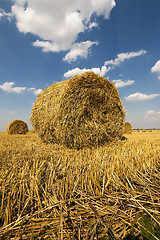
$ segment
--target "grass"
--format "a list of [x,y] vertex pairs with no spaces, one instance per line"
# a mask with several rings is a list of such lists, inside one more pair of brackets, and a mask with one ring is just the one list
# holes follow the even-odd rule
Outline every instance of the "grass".
[[128,139],[115,144],[105,145],[96,149],[71,150],[57,145],[44,145],[35,133],[29,133],[25,135],[9,135],[5,133],[0,133],[0,239],[98,239],[160,239],[160,135],[160,131],[155,130],[151,132],[134,131],[132,134],[125,135]]

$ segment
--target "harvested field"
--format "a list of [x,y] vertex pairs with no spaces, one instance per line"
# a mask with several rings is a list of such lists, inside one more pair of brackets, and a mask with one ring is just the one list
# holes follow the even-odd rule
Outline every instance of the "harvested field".
[[108,142],[118,140],[122,138],[122,127],[125,115],[118,91],[114,85],[108,80],[92,72],[87,72],[81,75],[77,75],[71,79],[56,83],[43,91],[38,97],[32,110],[31,119],[32,125],[44,142],[62,144],[70,148],[74,148],[79,149],[85,147],[90,147],[102,145]]
[[126,134],[127,140],[101,146],[95,149],[85,148],[80,150],[72,149],[56,144],[55,145],[43,143],[37,134],[15,135],[9,135],[6,133],[0,133],[0,239],[92,239],[136,239],[160,239],[160,235],[159,231],[160,227],[160,131],[144,132],[133,131],[133,134]]

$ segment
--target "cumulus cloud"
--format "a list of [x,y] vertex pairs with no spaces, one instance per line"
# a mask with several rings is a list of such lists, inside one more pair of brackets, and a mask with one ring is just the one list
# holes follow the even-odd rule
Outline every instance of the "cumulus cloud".
[[15,93],[20,94],[27,90],[27,91],[31,91],[32,92],[36,95],[37,95],[43,91],[42,89],[30,88],[27,89],[27,87],[14,87],[15,83],[13,82],[5,82],[4,84],[0,85],[0,89],[1,89],[6,92],[11,93]]
[[151,67],[151,72],[154,73],[158,73],[158,79],[160,79],[160,59],[159,62],[158,60],[152,68]]
[[38,89],[32,88],[28,88],[28,91],[32,91],[36,96],[44,90],[42,89]]
[[113,60],[111,60],[105,61],[105,65],[107,66],[108,65],[118,66],[127,59],[129,59],[143,55],[147,53],[145,50],[141,50],[136,52],[131,52],[121,53],[116,56],[118,57]]
[[88,56],[89,51],[93,44],[94,45],[98,45],[98,42],[94,41],[95,42],[89,41],[85,41],[87,42],[82,42],[73,44],[69,53],[67,53],[65,57],[63,59],[64,61],[68,61],[70,64],[73,60],[74,62],[77,58],[79,56],[83,58],[87,58]]
[[123,81],[120,79],[116,80],[111,81],[115,84],[115,85],[118,89],[119,88],[127,86],[134,84],[134,80],[131,80]]
[[149,110],[149,111],[145,113],[144,118],[148,120],[156,121],[160,120],[160,112],[157,112],[153,110]]
[[96,27],[94,28],[98,27],[98,24],[96,22],[90,22],[88,28],[91,32],[92,28],[93,28]]
[[32,92],[36,95],[40,94],[43,90],[44,89],[36,89]]
[[156,98],[156,97],[160,96],[160,94],[148,94],[150,95],[144,94],[138,92],[133,94],[132,94],[127,97],[125,97],[126,101],[130,102],[135,101],[143,101]]
[[[36,47],[40,47],[46,52],[50,51],[55,52],[71,50],[71,52],[68,58],[73,54],[73,49],[74,45],[78,38],[78,34],[88,30],[89,31],[94,27],[98,26],[95,20],[92,21],[93,17],[100,16],[105,17],[103,18],[108,19],[111,11],[116,5],[115,0],[69,0],[65,1],[63,0],[56,1],[58,0],[14,0],[12,7],[12,12],[7,14],[12,14],[15,18],[17,27],[20,32],[27,33],[32,33],[39,38],[32,44]],[[1,11],[1,15],[4,15],[5,13]],[[84,57],[84,54],[79,55]]]
[[26,90],[26,87],[14,87],[15,83],[13,82],[5,82],[4,84],[0,85],[0,89],[1,89],[6,92],[11,93],[19,93],[17,94],[22,93]]
[[2,9],[0,7],[0,18],[6,16],[7,13]]
[[103,76],[110,70],[110,66],[108,69],[106,66],[102,66],[102,68],[97,68],[85,69],[87,68],[82,69],[78,68],[73,68],[75,69],[70,70],[64,74],[64,77],[67,78],[73,77],[73,76],[78,74],[78,75],[82,74],[87,71],[91,71],[102,76]]
[[11,13],[7,13],[2,9],[0,7],[0,19],[3,17],[8,18],[6,19],[11,20],[13,16],[13,14]]
[[[106,73],[111,70],[116,66],[117,67],[119,66],[121,62],[123,62],[127,59],[129,59],[135,57],[140,56],[146,53],[146,51],[145,50],[141,50],[137,52],[130,52],[122,53],[118,54],[116,59],[114,60],[105,61],[104,65],[100,68],[93,68],[89,69],[83,68],[85,69],[75,68],[71,70],[70,70],[64,74],[64,77],[67,78],[71,77],[77,74],[81,74],[87,71],[92,71],[102,76],[105,76]],[[77,49],[75,46],[75,52],[73,51],[72,53],[72,51],[65,56],[64,60],[66,60],[70,61],[74,59],[74,53],[76,57],[79,56],[75,53],[77,53]],[[129,80],[126,82],[121,81],[121,83],[120,80],[114,80],[119,82],[115,82],[118,87],[119,84],[119,87],[130,85],[134,83],[133,80]],[[79,50],[80,50],[82,46],[84,50],[86,46],[84,45],[86,44],[88,46],[94,45],[91,43],[98,44],[97,42],[86,41],[89,43],[82,45],[81,46]],[[81,56],[85,56],[85,54],[88,54],[88,48],[86,51],[82,51],[80,52],[84,54]],[[108,67],[106,66],[111,65]]]
[[58,45],[53,43],[49,41],[45,41],[35,40],[37,41],[33,42],[33,46],[37,47],[41,47],[43,52],[59,52],[60,50],[59,46]]

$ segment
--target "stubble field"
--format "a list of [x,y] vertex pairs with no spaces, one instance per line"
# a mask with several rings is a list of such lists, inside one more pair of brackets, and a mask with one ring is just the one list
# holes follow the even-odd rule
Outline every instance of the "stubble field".
[[68,149],[58,145],[44,145],[35,133],[30,132],[25,135],[9,135],[6,133],[0,133],[0,239],[95,239],[160,239],[160,130],[149,131],[133,131],[132,134],[125,134],[126,140],[94,149],[88,149],[76,150]]

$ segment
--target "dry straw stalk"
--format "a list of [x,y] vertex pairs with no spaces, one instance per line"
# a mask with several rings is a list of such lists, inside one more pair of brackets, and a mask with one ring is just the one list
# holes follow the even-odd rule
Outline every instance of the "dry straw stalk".
[[[67,240],[78,239],[82,239],[86,240],[93,239],[131,239],[148,239],[152,240],[160,238],[159,228],[160,224],[160,146],[160,131],[146,132],[141,134],[134,132],[128,136],[128,140],[107,146],[92,149],[88,148],[77,150],[68,148],[55,144],[53,149],[53,144],[44,144],[36,134],[16,135],[13,136],[5,133],[0,133],[0,239],[56,239],[63,239]],[[141,235],[143,230],[145,235]]]
[[122,138],[122,127],[125,115],[118,91],[114,85],[108,80],[92,72],[87,72],[81,75],[77,75],[71,79],[56,83],[43,91],[38,97],[32,110],[31,121],[34,128],[43,140],[48,143],[52,142],[64,145],[70,148],[77,148],[90,147],[104,144],[104,143],[113,141],[113,140]]

